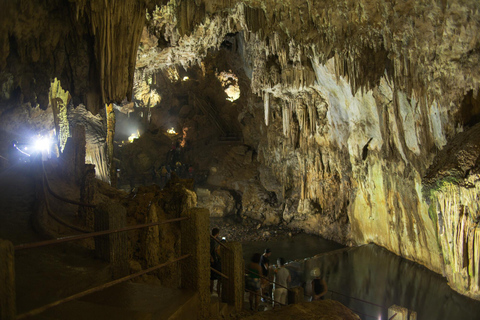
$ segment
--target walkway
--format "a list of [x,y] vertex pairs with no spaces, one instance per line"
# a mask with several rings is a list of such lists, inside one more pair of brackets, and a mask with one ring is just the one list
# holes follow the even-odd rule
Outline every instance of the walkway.
[[[15,255],[16,305],[18,315],[111,281],[111,271],[108,264],[94,258],[93,251],[70,242],[55,245],[30,249],[16,250]],[[76,300],[59,305],[29,319],[55,319],[90,320],[113,319],[125,320],[138,319],[183,319],[195,312],[198,308],[198,295],[188,290],[172,289],[141,283],[124,282]],[[14,166],[0,173],[0,238],[8,240],[15,245],[45,240],[34,231],[32,220],[36,208],[34,171],[30,163],[22,163]]]
[[[110,280],[110,274],[108,264],[94,259],[91,251],[72,244],[63,244],[61,245],[17,251],[15,265],[16,278],[17,312],[19,314],[102,283]],[[34,230],[30,219],[35,209],[35,187],[32,169],[29,163],[21,163],[13,166],[0,173],[0,238],[11,241],[14,245],[44,240]]]

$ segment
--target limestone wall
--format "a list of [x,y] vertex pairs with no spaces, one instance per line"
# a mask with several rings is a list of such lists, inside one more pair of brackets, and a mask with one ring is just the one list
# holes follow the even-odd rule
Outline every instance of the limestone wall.
[[[428,195],[422,191],[422,180],[438,152],[454,137],[471,124],[478,112],[475,104],[479,83],[478,22],[480,18],[475,1],[449,3],[442,1],[314,1],[251,1],[233,3],[229,1],[204,2],[200,1],[173,1],[155,11],[147,26],[151,30],[164,28],[167,45],[159,48],[146,48],[139,56],[138,61],[144,73],[176,63],[187,66],[206,57],[208,48],[218,48],[225,34],[238,32],[238,51],[254,95],[238,117],[243,126],[244,142],[257,152],[252,164],[260,168],[269,168],[272,174],[249,175],[252,180],[231,181],[237,170],[218,176],[227,166],[218,165],[208,180],[242,193],[243,213],[274,224],[280,221],[341,242],[355,244],[374,242],[446,276],[455,283],[454,271],[459,267],[445,267],[446,261],[456,256],[462,236],[448,240],[438,238],[438,219],[429,212]],[[476,296],[474,287],[454,286],[462,293]],[[462,220],[451,213],[451,230],[457,230]],[[263,194],[275,193],[278,203],[269,205]],[[465,272],[461,283],[476,279],[472,272]],[[469,250],[467,261],[475,261],[475,250]],[[449,206],[444,211],[457,212],[456,206]]]

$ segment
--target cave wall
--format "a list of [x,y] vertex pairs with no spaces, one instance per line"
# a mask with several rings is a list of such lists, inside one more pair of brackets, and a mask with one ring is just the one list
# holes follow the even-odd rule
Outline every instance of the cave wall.
[[[475,261],[478,254],[470,229],[477,229],[477,212],[471,199],[467,218],[458,217],[460,205],[444,207],[457,198],[444,199],[445,193],[425,193],[422,179],[440,151],[459,134],[475,123],[479,80],[479,47],[478,24],[480,17],[475,1],[450,2],[444,1],[304,1],[246,1],[233,3],[226,1],[171,1],[165,6],[155,10],[146,28],[158,38],[159,46],[145,49],[137,60],[142,72],[149,73],[176,63],[187,67],[204,59],[209,49],[219,49],[226,34],[237,34],[237,53],[242,59],[252,94],[239,116],[245,142],[254,152],[258,173],[249,174],[250,179],[230,183],[225,177],[230,177],[219,164],[209,179],[214,183],[242,192],[243,213],[274,223],[281,221],[344,243],[357,244],[373,242],[444,275],[456,290],[478,299],[479,295]],[[449,227],[439,234],[438,214],[432,213],[431,202],[438,198],[439,211],[449,212]],[[281,204],[265,205],[266,198],[258,195],[274,191]],[[477,194],[475,189],[469,189],[472,200]],[[459,251],[466,257],[459,263]],[[277,217],[266,219],[266,212]],[[243,187],[249,182],[253,190]],[[461,269],[462,277],[454,275]]]

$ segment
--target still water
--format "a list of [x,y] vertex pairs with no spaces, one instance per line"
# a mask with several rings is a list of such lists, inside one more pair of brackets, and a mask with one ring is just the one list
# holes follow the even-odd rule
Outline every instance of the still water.
[[[267,247],[272,250],[271,263],[275,263],[277,258],[283,257],[288,261],[296,260],[288,264],[292,277],[292,286],[303,285],[311,282],[312,278],[310,274],[313,268],[319,268],[328,285],[329,291],[327,298],[339,301],[358,313],[364,320],[379,319],[387,319],[387,308],[395,304],[417,312],[417,320],[449,320],[453,319],[472,320],[480,320],[480,301],[472,300],[457,293],[450,288],[444,278],[422,266],[400,257],[378,246],[372,244],[354,248],[347,248],[335,243],[316,236],[301,234],[286,240],[264,242],[258,243],[247,242],[243,243],[244,256],[248,262],[253,252],[262,252]],[[310,294],[310,288],[307,284],[306,294]],[[376,304],[377,306],[360,301],[361,300]]]

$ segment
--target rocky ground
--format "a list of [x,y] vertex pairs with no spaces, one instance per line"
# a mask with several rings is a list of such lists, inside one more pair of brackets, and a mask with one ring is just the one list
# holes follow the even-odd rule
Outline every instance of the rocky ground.
[[256,220],[245,217],[231,216],[230,217],[218,218],[210,218],[210,227],[215,228],[216,227],[220,229],[220,238],[224,237],[229,241],[237,241],[241,242],[254,241],[266,241],[291,237],[302,232],[302,230],[289,228],[283,224],[275,226],[263,226],[262,223]]

